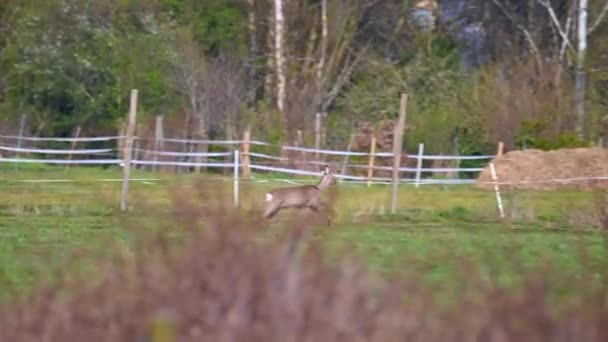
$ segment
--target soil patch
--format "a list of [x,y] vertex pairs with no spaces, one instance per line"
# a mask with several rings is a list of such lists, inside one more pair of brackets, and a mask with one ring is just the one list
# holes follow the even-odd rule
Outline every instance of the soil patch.
[[[537,190],[549,190],[566,187],[583,189],[608,188],[608,180],[579,180],[583,178],[604,177],[608,176],[608,149],[596,148],[574,148],[546,151],[533,149],[521,151],[511,151],[493,160],[499,182],[516,183],[512,184],[501,185],[501,188],[511,188]],[[493,188],[489,163],[480,174],[476,182],[475,187],[489,189]]]

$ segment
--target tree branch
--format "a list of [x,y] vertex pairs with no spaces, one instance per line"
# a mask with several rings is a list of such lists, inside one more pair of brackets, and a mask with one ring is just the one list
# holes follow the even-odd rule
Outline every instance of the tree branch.
[[539,50],[530,33],[524,26],[517,22],[505,7],[497,0],[491,0],[503,13],[525,36],[530,46],[532,52],[535,57],[536,62],[539,67],[543,65]]
[[607,0],[600,14],[595,21],[591,27],[587,32],[587,35],[591,35],[599,26],[603,20],[606,15],[608,11],[608,0]]
[[[554,10],[549,1],[545,0],[538,0],[539,3],[546,8],[553,23],[557,29],[563,41],[572,51],[573,52],[575,51],[567,35],[567,31],[568,29],[566,27],[566,32],[563,30]],[[570,16],[569,15],[568,20],[569,21],[570,20]]]

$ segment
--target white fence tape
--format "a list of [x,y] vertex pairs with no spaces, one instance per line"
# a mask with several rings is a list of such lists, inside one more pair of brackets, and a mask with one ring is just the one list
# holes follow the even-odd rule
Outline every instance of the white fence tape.
[[[590,177],[568,178],[557,178],[542,180],[532,180],[510,181],[500,181],[496,182],[496,184],[501,185],[507,185],[528,184],[532,184],[555,183],[561,183],[576,182],[591,181],[595,181],[608,180],[608,176],[597,176],[595,177]],[[479,184],[495,184],[493,181],[480,181]]]
[[3,146],[0,146],[0,150],[14,152],[32,153],[49,154],[92,154],[109,153],[115,150],[113,149],[76,149],[72,150],[58,149],[41,149],[23,148]]
[[[58,149],[26,148],[10,146],[0,146],[0,151],[28,153],[74,155],[88,155],[115,153],[116,149],[109,148],[101,149]],[[77,159],[73,160],[55,159],[0,158],[0,162],[54,164],[118,165],[123,164],[121,159]],[[143,160],[141,157],[132,161],[133,165],[171,166],[225,168],[233,168],[235,161],[229,162],[201,162],[189,160],[183,161],[171,161]],[[274,145],[262,141],[252,140],[249,144],[264,146],[275,146],[284,150],[300,152],[339,156],[358,156],[367,157],[372,156],[367,152],[357,152],[299,147]],[[134,151],[154,156],[181,157],[230,157],[234,152],[193,152],[171,151],[159,151],[144,149],[134,149]],[[51,137],[21,137],[21,140],[42,141],[86,142],[115,140],[126,138],[123,136],[105,136],[101,137],[59,138]],[[317,172],[258,164],[249,165],[252,170],[271,171],[294,175],[319,176]],[[408,155],[409,158],[421,160],[480,160],[493,158],[493,156],[449,156],[425,155]],[[242,140],[203,140],[166,138],[162,141],[181,143],[220,145],[236,145],[241,144]],[[484,168],[423,168],[401,167],[400,172],[480,172]],[[473,180],[458,180],[418,179],[418,184],[468,184]],[[286,161],[288,158],[261,153],[250,152],[249,157],[279,161]],[[335,178],[353,182],[367,182],[368,177],[343,174],[338,174]],[[375,182],[390,182],[391,178],[373,177],[368,181]],[[302,161],[307,164],[318,165],[332,163],[331,161]],[[379,157],[393,157],[393,152],[380,152],[373,155]],[[368,165],[350,164],[346,167],[360,169],[368,169]],[[374,166],[373,170],[392,170],[391,166]],[[402,178],[398,181],[403,183],[414,182],[415,180]],[[0,138],[13,139],[20,139],[16,136],[0,136]]]
[[115,159],[87,159],[83,160],[53,159],[36,159],[14,158],[0,158],[0,162],[28,163],[51,164],[78,164],[99,165],[103,165],[120,164],[123,160]]
[[[183,166],[187,167],[191,166],[196,167],[196,166],[205,167],[212,167],[223,168],[232,167],[234,163],[220,163],[188,162],[166,161],[158,161],[136,160],[132,160],[131,163],[135,165],[145,165],[168,166]],[[122,160],[121,163],[122,166]]]
[[[75,183],[98,182],[121,182],[124,180],[121,178],[119,179],[7,179],[0,179],[0,182],[21,183]],[[130,178],[130,181],[150,182],[157,181],[161,181],[161,179],[153,178]]]
[[230,145],[241,144],[241,140],[200,140],[186,139],[168,138],[164,138],[159,140],[166,142],[168,142],[195,144],[221,145]]
[[140,149],[134,149],[134,151],[155,155],[162,156],[175,156],[180,157],[180,156],[203,157],[221,157],[233,155],[229,152],[186,152],[164,151],[159,151]]
[[123,136],[112,136],[90,137],[69,138],[49,137],[31,137],[21,136],[23,137],[8,135],[0,135],[0,139],[24,140],[25,141],[44,141],[67,142],[93,142],[117,140],[117,139],[126,138]]
[[[490,155],[484,155],[462,156],[453,156],[433,155],[426,155],[422,156],[423,161],[424,160],[483,160],[492,159],[496,156]],[[413,156],[408,155],[408,157],[416,159],[419,157],[416,155],[411,155]]]
[[[316,153],[329,155],[348,156],[370,156],[370,153],[366,152],[352,152],[336,150],[319,149],[298,147],[288,146],[282,146],[282,149],[287,150],[304,152],[311,153]],[[379,153],[375,153],[374,156],[381,157],[392,157],[393,154],[388,152],[381,152]]]
[[[254,170],[271,171],[297,175],[314,176],[318,176],[322,173],[317,172],[302,170],[291,169],[287,168],[266,166],[262,165],[257,165],[253,164],[249,167]],[[340,179],[355,180],[359,180],[363,181],[368,179],[365,177],[347,175],[335,174],[335,177]],[[375,180],[390,181],[390,178],[372,178]]]
[[[256,157],[261,158],[275,160],[284,161],[288,159],[283,157],[278,157],[261,153],[259,153],[249,152],[248,155],[252,157]],[[245,154],[244,154],[242,155],[247,155]]]

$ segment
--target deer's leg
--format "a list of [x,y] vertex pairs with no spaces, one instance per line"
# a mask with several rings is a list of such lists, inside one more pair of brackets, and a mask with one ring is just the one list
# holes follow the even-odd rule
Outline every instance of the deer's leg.
[[320,201],[319,205],[327,212],[327,222],[328,226],[332,226],[333,225],[332,221],[333,217],[333,211],[331,207],[325,202],[324,201]]
[[269,202],[266,207],[263,217],[267,219],[271,219],[273,217],[279,212],[280,208],[280,203],[278,202]]

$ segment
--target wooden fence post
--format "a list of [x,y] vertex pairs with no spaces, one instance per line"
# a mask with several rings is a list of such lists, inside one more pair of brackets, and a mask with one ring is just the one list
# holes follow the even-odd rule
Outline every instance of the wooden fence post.
[[502,199],[499,188],[496,170],[493,162],[490,162],[490,167],[491,175],[493,182],[495,192],[496,196],[497,204],[499,210],[500,218],[504,219],[505,216],[503,206]]
[[[452,163],[449,164],[449,167],[452,167],[456,169],[460,169],[461,161],[462,160],[457,157],[461,156],[460,155],[459,141],[457,136],[455,136],[453,140],[454,150],[453,155],[458,159],[454,159]],[[460,176],[459,171],[454,171],[445,172],[448,179],[460,179]]]
[[418,188],[420,183],[421,175],[422,164],[422,160],[424,153],[424,144],[420,142],[419,146],[417,160],[417,165],[415,183],[415,187]]
[[315,125],[314,129],[315,139],[315,148],[317,151],[315,154],[315,160],[319,162],[319,154],[318,150],[320,149],[321,145],[321,113],[317,112],[315,116]]
[[504,144],[501,140],[498,144],[497,149],[496,157],[499,157],[503,155],[504,149]]
[[[68,161],[71,161],[72,157],[72,154],[75,149],[77,142],[77,140],[80,134],[81,128],[80,126],[77,126],[74,136],[73,136],[75,140],[72,141],[70,152],[68,155]],[[68,162],[66,165],[66,171],[69,169],[70,165]]]
[[397,209],[397,195],[399,176],[399,172],[401,161],[401,157],[403,138],[403,133],[405,125],[408,95],[404,93],[401,95],[399,116],[397,124],[394,131],[393,150],[393,159],[392,182],[391,212],[394,215]]
[[117,144],[117,159],[124,159],[124,149],[126,138],[126,125],[124,122],[120,124],[118,135]]
[[367,177],[367,186],[370,187],[373,176],[374,170],[375,157],[376,149],[376,136],[375,131],[372,135],[370,146],[370,152],[368,164]]
[[124,148],[123,182],[121,198],[121,204],[120,208],[123,212],[127,211],[128,205],[127,201],[131,166],[131,162],[133,142],[133,137],[136,125],[137,107],[137,103],[138,89],[132,89],[130,99],[130,108],[128,118],[128,123],[126,133],[126,140]]
[[242,160],[242,175],[245,179],[250,177],[250,136],[251,126],[248,126],[243,133],[242,150],[241,156]]
[[[344,176],[348,162],[349,158],[349,155],[352,149],[356,135],[354,132],[351,135],[349,143],[347,149],[347,154],[344,155],[344,157],[341,169],[341,175]],[[340,182],[344,181],[344,178],[341,177],[339,181]]]
[[233,186],[233,190],[234,206],[238,208],[239,202],[239,150],[235,148],[234,152],[233,171],[233,178],[234,176],[233,182],[234,182]]
[[156,164],[158,161],[158,152],[162,151],[164,146],[164,141],[163,143],[164,136],[163,121],[164,115],[156,115],[155,127],[154,150],[155,154],[154,155],[154,160],[155,164],[153,166],[153,170],[155,173],[158,169],[158,165]]
[[[297,136],[295,145],[299,148],[304,146],[303,139],[303,135],[301,130],[297,130]],[[306,153],[301,151],[296,155],[298,155],[298,159],[294,161],[296,165],[301,164],[305,164],[306,157]]]
[[[25,126],[26,114],[22,114],[21,116],[19,133],[18,138],[17,144],[17,148],[20,149],[22,145],[22,139],[24,132]],[[16,159],[19,159],[20,157],[20,153],[18,150],[16,154]],[[17,163],[19,162],[15,163],[15,168],[18,169],[19,163]]]
[[[142,155],[141,150],[141,139],[140,135],[144,135],[142,133],[142,128],[141,124],[137,123],[135,133],[133,139],[133,144],[134,154],[133,152],[132,157],[136,160],[140,160]],[[143,169],[145,165],[135,165],[136,170],[137,169]],[[145,159],[145,154],[144,157]]]

